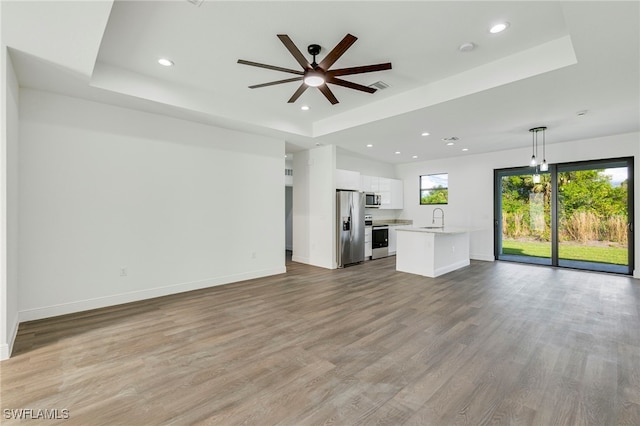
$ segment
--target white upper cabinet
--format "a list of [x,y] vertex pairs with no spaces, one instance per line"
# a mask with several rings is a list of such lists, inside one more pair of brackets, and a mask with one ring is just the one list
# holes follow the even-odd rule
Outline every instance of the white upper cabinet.
[[390,189],[391,196],[390,205],[389,209],[404,209],[403,203],[404,193],[403,184],[403,180],[394,179],[390,179],[391,183],[391,191]]
[[335,169],[335,175],[336,189],[360,191],[361,189],[361,177],[359,172],[347,170]]
[[378,193],[379,191],[379,178],[375,176],[362,175],[361,178],[361,187],[362,191],[367,192],[371,192]]
[[373,176],[361,175],[361,187],[363,192],[373,192],[381,195],[381,202],[380,209],[403,209],[403,182],[402,180]]

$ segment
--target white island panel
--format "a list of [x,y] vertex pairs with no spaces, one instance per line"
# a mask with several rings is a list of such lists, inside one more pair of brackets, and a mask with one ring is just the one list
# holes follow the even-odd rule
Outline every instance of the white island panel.
[[469,234],[468,230],[457,228],[442,229],[444,228],[430,229],[411,227],[397,227],[396,270],[431,277],[436,277],[463,267],[470,265],[469,248]]

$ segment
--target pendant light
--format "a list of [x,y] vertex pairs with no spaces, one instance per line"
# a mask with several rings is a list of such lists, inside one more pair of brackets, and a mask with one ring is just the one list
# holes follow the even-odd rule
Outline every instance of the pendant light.
[[538,171],[538,162],[536,158],[537,151],[538,145],[538,133],[542,131],[542,139],[543,161],[539,165],[539,170],[544,172],[548,171],[548,164],[546,161],[546,141],[545,134],[547,127],[542,126],[529,129],[532,134],[532,155],[530,163],[531,168],[535,166],[534,183],[540,183],[540,177]]

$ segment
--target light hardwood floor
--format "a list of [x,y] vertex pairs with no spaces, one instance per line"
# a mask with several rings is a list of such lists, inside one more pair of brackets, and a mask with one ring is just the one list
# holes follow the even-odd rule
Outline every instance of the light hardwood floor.
[[327,270],[290,262],[285,274],[109,308],[21,324],[12,359],[1,362],[1,423],[10,425],[5,409],[68,409],[69,420],[46,421],[41,424],[107,425],[202,424],[308,425],[405,424],[423,425],[486,424],[561,425],[640,425],[640,283],[632,278],[499,262],[472,262],[471,266],[434,279],[396,272],[392,257],[341,270]]

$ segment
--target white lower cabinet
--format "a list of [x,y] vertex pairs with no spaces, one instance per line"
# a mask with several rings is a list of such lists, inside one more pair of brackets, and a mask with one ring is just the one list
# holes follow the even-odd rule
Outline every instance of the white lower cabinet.
[[389,255],[393,255],[396,253],[397,241],[397,237],[396,226],[392,225],[389,226],[388,239],[388,251]]
[[392,225],[389,225],[389,255],[393,255],[396,254],[396,246],[397,246],[396,242],[397,240],[396,227]]
[[366,226],[365,229],[365,260],[369,259],[372,255],[372,227],[370,226]]

